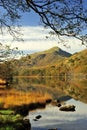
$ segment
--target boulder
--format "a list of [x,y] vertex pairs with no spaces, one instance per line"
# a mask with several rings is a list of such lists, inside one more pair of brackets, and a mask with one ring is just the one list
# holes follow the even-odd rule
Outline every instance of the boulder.
[[35,119],[32,120],[37,121],[42,117],[41,115],[37,115],[35,118]]
[[37,118],[35,119],[39,119],[43,116],[39,115],[35,117]]
[[75,106],[73,105],[63,105],[65,106],[62,106],[58,109],[61,111],[75,111]]

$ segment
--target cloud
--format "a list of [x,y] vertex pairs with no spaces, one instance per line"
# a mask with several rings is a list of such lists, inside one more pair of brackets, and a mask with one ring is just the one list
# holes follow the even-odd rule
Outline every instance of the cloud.
[[85,48],[83,45],[82,47],[80,41],[74,38],[68,38],[67,41],[65,37],[63,37],[64,42],[69,46],[71,46],[71,48],[64,47],[63,44],[59,43],[61,44],[58,44],[58,38],[56,37],[55,36],[50,38],[46,39],[46,35],[47,36],[49,35],[48,31],[49,33],[50,29],[44,29],[44,28],[40,26],[36,26],[32,27],[33,26],[30,26],[26,27],[21,27],[21,32],[23,35],[23,37],[24,41],[12,41],[12,37],[7,33],[4,34],[6,35],[1,36],[0,34],[0,42],[11,45],[11,47],[18,47],[20,51],[21,50],[40,51],[48,49],[52,47],[57,46],[68,52],[73,53],[80,50],[85,49]]

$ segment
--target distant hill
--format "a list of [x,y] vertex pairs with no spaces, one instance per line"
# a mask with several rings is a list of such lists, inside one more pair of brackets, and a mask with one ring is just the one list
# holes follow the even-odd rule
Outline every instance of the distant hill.
[[58,61],[60,61],[66,58],[66,57],[70,57],[72,55],[69,53],[64,51],[57,47],[54,47],[48,50],[36,53],[30,55],[31,59],[31,64],[29,65],[34,66],[45,66],[46,65],[58,63]]

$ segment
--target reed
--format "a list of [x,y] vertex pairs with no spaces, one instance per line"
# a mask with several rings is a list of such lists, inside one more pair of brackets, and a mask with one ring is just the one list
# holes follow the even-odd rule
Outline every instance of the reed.
[[17,91],[14,89],[10,90],[9,91],[7,90],[1,90],[0,93],[1,97],[0,95],[0,105],[1,103],[3,108],[8,108],[16,106],[19,106],[25,104],[38,103],[36,102],[43,103],[45,102],[49,99],[51,99],[51,96],[47,93],[43,94],[43,93],[39,91],[40,92],[25,92]]

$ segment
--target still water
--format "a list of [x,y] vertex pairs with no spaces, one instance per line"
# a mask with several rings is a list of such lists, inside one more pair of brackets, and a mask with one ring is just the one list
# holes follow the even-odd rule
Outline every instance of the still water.
[[[29,117],[31,123],[32,129],[33,130],[44,130],[53,129],[57,130],[55,129],[60,130],[87,130],[87,105],[79,101],[73,100],[75,99],[69,99],[71,100],[67,101],[67,104],[74,104],[76,107],[76,111],[74,112],[65,112],[59,111],[58,107],[50,105],[47,106],[46,109],[42,110],[38,110],[30,112],[28,117]],[[34,121],[34,120],[37,115],[41,115],[41,117],[38,121]]]
[[[7,94],[8,94],[8,90],[11,91],[10,96],[12,96],[12,88],[14,92],[15,89],[16,94],[13,93],[14,94],[12,98],[11,100],[14,100],[13,98],[15,95],[15,99],[16,102],[16,97],[18,94],[19,93],[21,97],[17,97],[17,104],[19,101],[19,99],[22,103],[24,100],[25,104],[27,99],[28,101],[28,97],[26,97],[30,95],[23,96],[23,95],[29,92],[30,93],[35,92],[35,93],[39,92],[45,94],[49,94],[52,96],[53,100],[59,99],[62,103],[62,104],[69,105],[75,105],[75,111],[73,112],[60,111],[58,107],[59,106],[51,105],[53,104],[48,104],[45,109],[39,109],[28,112],[30,113],[24,118],[28,118],[30,120],[31,126],[31,130],[87,130],[87,79],[82,80],[80,79],[69,80],[67,81],[57,79],[57,77],[55,78],[51,77],[51,78],[31,79],[27,78],[16,78],[15,77],[14,82],[10,88],[5,89],[5,94]],[[40,119],[36,120],[34,119],[39,115],[41,116]],[[4,96],[4,92],[2,93],[2,90],[1,90],[0,90],[2,94],[1,95],[2,96]],[[3,97],[4,100],[2,101],[6,100],[6,95],[5,96],[5,98]],[[23,92],[24,94],[22,94]],[[0,98],[2,98],[1,96]],[[3,90],[4,91],[4,88]],[[6,92],[7,90],[7,93]],[[67,98],[68,97],[70,98]]]

